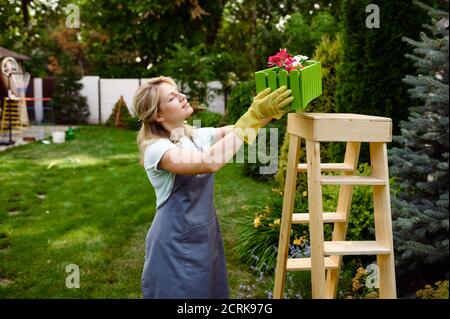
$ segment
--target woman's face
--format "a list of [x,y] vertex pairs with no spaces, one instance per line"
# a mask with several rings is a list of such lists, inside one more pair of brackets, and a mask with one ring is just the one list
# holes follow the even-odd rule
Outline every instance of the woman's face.
[[162,83],[159,88],[160,92],[159,118],[164,122],[168,123],[175,124],[181,123],[193,113],[193,109],[188,102],[185,95],[179,92],[177,88],[168,83]]

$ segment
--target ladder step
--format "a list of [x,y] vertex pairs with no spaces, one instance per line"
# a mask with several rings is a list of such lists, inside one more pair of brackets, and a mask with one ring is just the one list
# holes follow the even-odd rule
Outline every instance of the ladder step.
[[386,254],[390,254],[391,250],[386,246],[381,244],[376,241],[324,241],[324,255],[369,255]]
[[[17,124],[21,124],[21,121],[15,120],[11,120],[11,124],[13,125]],[[2,122],[5,124],[3,125],[9,125],[10,121],[9,120],[7,121]]]
[[[311,269],[311,258],[289,258],[288,257],[287,262],[286,270],[289,271],[307,270]],[[337,262],[332,259],[334,258],[329,257],[325,257],[324,260],[326,269],[338,269],[339,266]]]
[[[320,165],[321,171],[345,171],[352,172],[356,170],[350,165],[343,163],[323,163]],[[307,164],[305,163],[301,163],[303,164],[298,164],[298,168],[297,171],[300,172],[306,172],[307,170]]]
[[[323,215],[323,222],[325,223],[346,222],[346,220],[341,214],[333,212],[324,212]],[[310,218],[309,217],[309,213],[294,213],[292,219],[292,223],[295,224],[305,224],[309,223]]]
[[348,176],[343,175],[341,176],[325,175],[321,175],[321,184],[324,185],[386,185],[386,180],[370,176]]

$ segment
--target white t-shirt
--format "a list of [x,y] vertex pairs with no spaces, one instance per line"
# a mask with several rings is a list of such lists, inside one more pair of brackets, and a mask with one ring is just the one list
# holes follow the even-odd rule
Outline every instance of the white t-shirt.
[[[155,190],[156,198],[156,208],[158,209],[167,199],[171,193],[176,174],[158,167],[159,162],[166,151],[177,146],[167,138],[160,138],[146,147],[144,155],[144,167],[148,177]],[[197,146],[203,151],[213,143],[216,135],[217,129],[213,127],[206,127],[204,128],[198,128],[194,130],[193,139],[195,144],[187,137],[182,137],[180,146],[184,149],[198,150]]]

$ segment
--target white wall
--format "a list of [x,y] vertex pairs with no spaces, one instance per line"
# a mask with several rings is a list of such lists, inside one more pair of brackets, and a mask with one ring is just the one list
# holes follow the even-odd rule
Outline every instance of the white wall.
[[[80,93],[86,97],[90,112],[88,123],[93,124],[100,124],[100,117],[99,110],[101,113],[101,123],[105,123],[112,112],[114,106],[122,94],[131,114],[134,114],[132,108],[132,101],[135,92],[138,88],[146,79],[102,79],[98,76],[85,76],[79,81],[84,85]],[[219,81],[213,81],[208,84],[208,111],[223,114],[225,113],[224,102],[224,98],[222,94],[217,93],[214,89],[218,89],[222,87]],[[42,98],[42,79],[34,78],[34,97],[38,98]],[[35,102],[38,106],[36,112],[38,118],[42,118],[42,103]]]
[[[42,79],[40,78],[34,78],[33,81],[33,91],[34,98],[42,99],[43,97],[43,86]],[[35,120],[40,124],[43,119],[43,101],[41,100],[36,100],[38,101],[34,101]]]
[[90,114],[88,121],[89,124],[99,124],[99,86],[100,76],[84,76],[79,82],[83,84],[83,88],[81,89],[80,94],[86,97],[89,108]]
[[217,93],[216,89],[221,89],[222,87],[221,83],[218,81],[213,81],[208,83],[208,111],[213,112],[219,113],[223,115],[225,114],[225,107],[224,98],[223,94],[219,93]]

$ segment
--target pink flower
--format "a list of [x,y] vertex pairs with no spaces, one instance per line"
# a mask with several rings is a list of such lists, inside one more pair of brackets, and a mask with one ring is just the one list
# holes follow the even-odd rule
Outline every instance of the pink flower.
[[303,68],[302,64],[299,62],[301,61],[299,57],[306,58],[305,60],[308,58],[303,56],[298,56],[294,57],[289,54],[288,55],[287,49],[280,49],[280,51],[276,54],[274,56],[270,56],[268,59],[268,65],[269,67],[273,67],[277,66],[281,68],[283,68],[288,71],[290,71],[298,69]]

